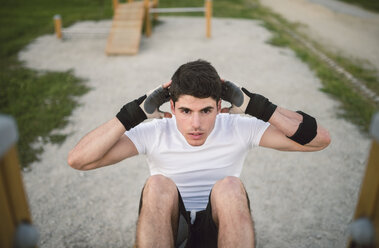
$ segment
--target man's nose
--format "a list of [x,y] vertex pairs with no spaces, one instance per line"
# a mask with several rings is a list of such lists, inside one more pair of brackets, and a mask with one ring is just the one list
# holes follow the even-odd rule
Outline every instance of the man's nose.
[[195,130],[196,129],[200,128],[200,117],[198,113],[194,113],[192,117],[192,126]]

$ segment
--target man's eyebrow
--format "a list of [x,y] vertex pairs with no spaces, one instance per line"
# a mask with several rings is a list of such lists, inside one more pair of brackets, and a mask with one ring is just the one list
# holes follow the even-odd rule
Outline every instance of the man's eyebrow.
[[203,111],[209,111],[214,109],[215,108],[211,106],[207,106],[209,107],[206,107],[200,110]]
[[[207,111],[212,110],[215,108],[211,106],[208,106],[204,108],[199,111]],[[177,109],[183,110],[187,110],[192,111],[190,108],[184,107],[180,107]]]
[[180,107],[177,109],[184,110],[192,110],[186,107]]

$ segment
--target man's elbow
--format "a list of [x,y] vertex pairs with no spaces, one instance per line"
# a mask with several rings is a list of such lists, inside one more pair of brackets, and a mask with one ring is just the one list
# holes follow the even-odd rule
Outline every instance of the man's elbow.
[[325,149],[331,142],[331,137],[329,132],[325,129],[322,129],[318,131],[319,140],[320,144],[320,150]]
[[70,151],[70,153],[68,155],[67,162],[69,166],[77,170],[85,170],[84,167],[84,165],[80,163],[78,158],[77,158],[73,152],[74,151]]

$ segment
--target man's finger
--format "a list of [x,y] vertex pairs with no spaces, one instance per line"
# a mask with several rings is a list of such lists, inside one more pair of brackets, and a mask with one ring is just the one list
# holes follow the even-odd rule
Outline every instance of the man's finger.
[[231,108],[222,108],[221,111],[221,113],[229,113],[230,109]]
[[162,86],[163,88],[167,88],[171,85],[172,81],[170,79],[170,81],[163,84]]
[[164,112],[164,118],[172,118],[172,114],[168,112]]

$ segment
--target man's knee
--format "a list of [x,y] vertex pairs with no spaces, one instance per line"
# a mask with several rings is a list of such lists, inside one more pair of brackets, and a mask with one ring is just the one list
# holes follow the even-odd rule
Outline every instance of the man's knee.
[[159,203],[159,205],[165,206],[167,204],[177,204],[178,198],[178,193],[177,188],[174,182],[169,178],[162,175],[154,175],[149,177],[144,187],[143,191],[143,195],[142,200],[144,204],[148,202],[153,203]]
[[250,202],[246,191],[242,182],[238,177],[228,176],[223,179],[218,181],[214,186],[211,193],[212,211],[228,211],[234,209],[239,209],[239,211],[248,211],[250,214]]
[[217,182],[214,186],[212,190],[211,196],[212,214],[213,219],[218,226],[221,218],[225,220],[230,216],[234,219],[239,221],[240,223],[245,222],[250,226],[252,221],[251,218],[250,207],[250,203],[246,191],[242,182],[239,178],[235,177],[229,176]]
[[229,201],[236,198],[240,198],[242,199],[246,198],[246,192],[242,182],[239,178],[233,176],[229,176],[217,181],[212,190],[212,196],[215,196],[215,198],[229,200]]

